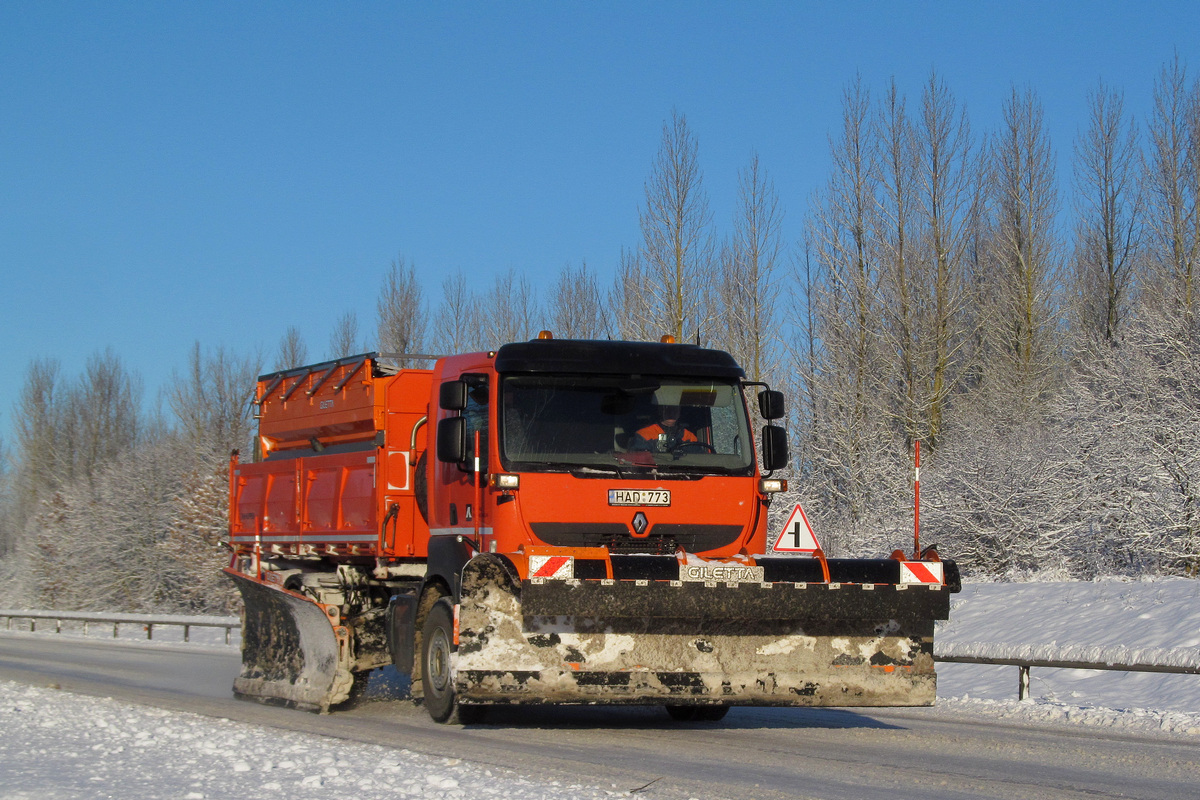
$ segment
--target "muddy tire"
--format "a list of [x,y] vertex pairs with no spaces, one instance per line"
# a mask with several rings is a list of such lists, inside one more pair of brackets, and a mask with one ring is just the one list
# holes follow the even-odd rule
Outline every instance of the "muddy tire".
[[421,665],[424,706],[433,720],[440,723],[465,724],[476,721],[481,717],[481,709],[476,706],[464,706],[459,704],[456,696],[451,665],[455,648],[453,641],[453,608],[448,598],[443,598],[436,603],[428,613],[422,632],[422,644]]

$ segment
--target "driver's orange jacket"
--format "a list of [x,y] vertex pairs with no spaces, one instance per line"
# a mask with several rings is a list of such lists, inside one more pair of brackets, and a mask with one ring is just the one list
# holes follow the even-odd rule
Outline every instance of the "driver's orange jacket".
[[[667,430],[659,423],[655,423],[637,431],[637,435],[648,442],[657,441],[659,437],[666,434]],[[698,441],[697,436],[691,431],[683,428],[679,442],[694,442]]]

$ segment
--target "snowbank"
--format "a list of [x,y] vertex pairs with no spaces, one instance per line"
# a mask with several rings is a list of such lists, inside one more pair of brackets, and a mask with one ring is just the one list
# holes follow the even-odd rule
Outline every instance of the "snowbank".
[[457,760],[273,729],[0,681],[0,744],[0,796],[6,800],[40,800],[45,797],[78,800],[117,797],[128,800],[171,797],[185,799],[252,797],[258,800],[324,800],[351,796],[359,800],[393,800],[398,797],[443,798],[507,798],[529,800],[608,798],[625,792],[564,783],[536,783],[506,772],[474,766]]

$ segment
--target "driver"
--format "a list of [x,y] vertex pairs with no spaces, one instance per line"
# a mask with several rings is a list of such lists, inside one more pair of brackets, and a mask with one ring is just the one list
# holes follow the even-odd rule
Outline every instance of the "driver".
[[676,405],[658,405],[659,422],[650,425],[638,430],[637,434],[645,444],[648,449],[658,452],[670,452],[684,443],[697,442],[697,436],[685,427],[680,421],[680,407]]

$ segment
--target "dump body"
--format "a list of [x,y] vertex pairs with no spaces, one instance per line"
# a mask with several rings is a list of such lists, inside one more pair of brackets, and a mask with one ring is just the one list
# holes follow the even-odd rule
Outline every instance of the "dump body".
[[257,389],[259,453],[253,462],[230,464],[230,572],[247,602],[247,644],[235,689],[241,696],[323,710],[351,698],[369,670],[390,663],[409,674],[436,720],[452,719],[460,708],[501,703],[651,703],[678,706],[779,705],[926,705],[936,698],[932,650],[934,620],[946,618],[958,571],[929,552],[925,561],[785,557],[774,551],[766,515],[781,482],[765,480],[762,467],[784,463],[785,436],[770,420],[783,412],[769,392],[757,401],[767,423],[755,437],[743,373],[728,354],[688,345],[539,340],[437,360],[430,369],[395,369],[373,353],[261,377]]

